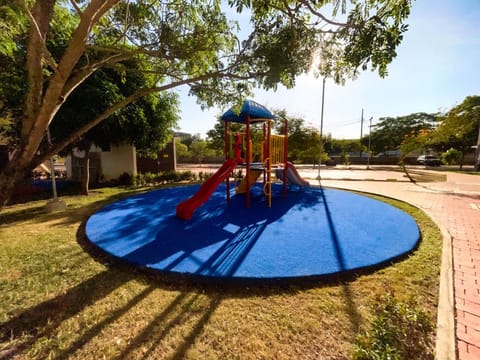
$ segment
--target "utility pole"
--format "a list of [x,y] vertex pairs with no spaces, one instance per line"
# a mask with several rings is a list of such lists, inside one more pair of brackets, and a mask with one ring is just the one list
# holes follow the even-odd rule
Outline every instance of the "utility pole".
[[479,172],[480,170],[480,117],[479,120],[479,128],[477,141],[477,145],[475,153],[475,171]]
[[[361,147],[361,140],[363,136],[363,109],[362,107],[361,117],[361,121],[360,138],[360,145]],[[360,158],[362,157],[362,151],[360,147]]]
[[[50,158],[50,172],[52,184],[53,198],[48,201],[47,200],[46,209],[49,212],[57,211],[61,211],[66,209],[66,203],[62,200],[59,199],[57,195],[56,180],[54,165],[54,159],[52,155]],[[51,136],[50,133],[49,128],[47,128],[47,138],[49,146],[52,146]]]
[[478,123],[478,130],[477,145],[475,151],[475,165],[474,167],[475,171],[479,172],[480,170],[480,110],[480,106],[477,106],[473,107],[474,112],[474,116],[476,115]]
[[320,179],[320,169],[322,160],[323,148],[323,127],[324,109],[324,105],[325,87],[326,77],[323,77],[322,92],[321,112],[320,129],[320,154],[319,159],[318,175],[317,177],[319,181]]
[[371,133],[372,121],[373,117],[370,117],[369,122],[369,131],[368,148],[367,166],[367,171],[369,168],[370,162],[370,158],[371,150],[370,152],[371,144]]

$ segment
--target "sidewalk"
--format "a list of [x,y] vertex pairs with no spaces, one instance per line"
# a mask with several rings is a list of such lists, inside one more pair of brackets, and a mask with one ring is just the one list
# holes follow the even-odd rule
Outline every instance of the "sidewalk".
[[[407,181],[401,172],[380,170],[349,170],[321,169],[321,185],[374,193],[396,198],[419,207],[433,219],[441,229],[444,238],[437,329],[437,359],[454,359],[465,360],[480,359],[480,176],[451,173],[446,173],[446,181],[420,183],[414,184]],[[318,170],[301,169],[300,172],[313,184],[317,183]],[[363,177],[364,181],[358,181]]]

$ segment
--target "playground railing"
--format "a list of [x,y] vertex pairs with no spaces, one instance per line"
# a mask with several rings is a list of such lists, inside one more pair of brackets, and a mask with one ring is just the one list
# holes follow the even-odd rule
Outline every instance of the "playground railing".
[[273,164],[279,164],[284,163],[284,152],[285,136],[283,135],[271,135],[271,152],[270,156],[272,165]]
[[[245,158],[246,154],[247,154],[246,139],[247,138],[246,133],[228,131],[228,157],[231,158],[239,158],[237,157]],[[250,163],[252,160],[252,141],[250,140],[248,145],[250,149],[249,154],[250,152]]]

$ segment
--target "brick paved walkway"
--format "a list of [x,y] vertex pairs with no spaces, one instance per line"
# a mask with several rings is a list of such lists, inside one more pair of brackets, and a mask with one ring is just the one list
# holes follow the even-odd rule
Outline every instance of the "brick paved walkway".
[[[328,171],[322,172],[322,185],[375,193],[397,198],[410,203],[424,210],[441,228],[444,239],[444,256],[442,260],[441,286],[437,338],[437,359],[455,359],[455,346],[458,360],[480,360],[480,176],[448,173],[446,182],[413,184],[397,178],[397,182],[387,181],[379,181],[378,177],[386,174],[375,175],[375,171],[366,172],[365,178],[374,178],[378,181],[355,181],[334,180],[324,180],[329,177]],[[347,178],[348,174],[342,170],[342,178]],[[361,177],[357,171],[352,171],[356,173],[355,178]],[[306,177],[315,178],[310,174],[304,173]]]

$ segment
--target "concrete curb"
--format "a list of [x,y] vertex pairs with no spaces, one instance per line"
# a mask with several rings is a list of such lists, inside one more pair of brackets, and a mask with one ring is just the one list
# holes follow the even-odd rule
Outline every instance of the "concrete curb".
[[432,219],[440,229],[443,239],[439,291],[439,301],[437,309],[437,329],[435,358],[439,360],[453,360],[457,359],[456,348],[455,323],[455,306],[454,297],[453,274],[453,262],[452,239],[451,235],[443,226]]

